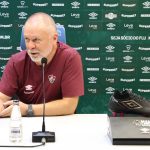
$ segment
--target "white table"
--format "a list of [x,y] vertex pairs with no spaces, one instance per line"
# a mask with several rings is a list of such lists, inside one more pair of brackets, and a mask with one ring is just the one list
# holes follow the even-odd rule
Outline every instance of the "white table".
[[[105,114],[77,114],[73,115],[63,116],[47,117],[45,118],[46,124],[46,131],[51,131],[55,132],[56,136],[56,142],[54,143],[48,143],[44,146],[33,148],[27,148],[28,149],[41,149],[46,150],[44,149],[55,150],[102,150],[106,149],[113,150],[143,150],[143,147],[145,148],[144,150],[149,150],[150,146],[130,146],[125,145],[125,146],[112,145],[111,141],[107,135],[108,128],[107,115]],[[34,145],[38,143],[32,143],[32,132],[39,131],[41,131],[42,125],[42,117],[23,117],[23,139],[22,143],[19,144],[22,145]],[[9,140],[9,118],[0,118],[0,145],[10,145]],[[18,148],[17,149],[21,150],[26,148]],[[1,148],[0,146],[0,149],[9,149],[7,148]],[[15,149],[16,150],[16,148],[11,148],[11,149]]]

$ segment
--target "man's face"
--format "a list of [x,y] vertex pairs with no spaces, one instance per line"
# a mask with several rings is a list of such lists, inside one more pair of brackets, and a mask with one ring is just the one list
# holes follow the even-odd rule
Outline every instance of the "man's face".
[[28,55],[30,56],[31,60],[35,62],[35,63],[39,65],[41,61],[42,58],[44,57],[48,58],[50,55],[53,48],[54,42],[54,38],[47,32],[46,31],[46,30],[39,29],[27,28],[29,29],[25,29],[24,32],[25,41],[27,49]]

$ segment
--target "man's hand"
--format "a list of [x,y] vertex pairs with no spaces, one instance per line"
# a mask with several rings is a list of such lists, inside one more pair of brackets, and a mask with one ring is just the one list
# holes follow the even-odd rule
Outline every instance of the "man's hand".
[[[10,97],[6,95],[1,92],[0,93],[0,117],[7,116],[6,113],[10,110],[6,110],[5,112],[5,108],[8,106],[3,104],[6,103],[4,102],[10,101],[11,97]],[[11,104],[12,104],[12,103],[11,102]],[[10,104],[9,103],[9,105],[10,105]]]
[[[0,113],[0,117],[7,117],[11,115],[11,113],[13,106],[13,100],[9,100],[11,101],[4,102],[3,105],[3,109],[1,109],[2,111]],[[27,109],[28,109],[28,105],[22,102],[19,102],[19,104],[22,116],[26,115]],[[0,105],[1,107],[1,102]]]
[[10,116],[12,109],[13,105],[13,101],[12,100],[10,101],[4,102],[3,105],[4,109],[0,112],[0,117],[6,117]]
[[0,111],[1,113],[4,109],[3,101],[0,100]]

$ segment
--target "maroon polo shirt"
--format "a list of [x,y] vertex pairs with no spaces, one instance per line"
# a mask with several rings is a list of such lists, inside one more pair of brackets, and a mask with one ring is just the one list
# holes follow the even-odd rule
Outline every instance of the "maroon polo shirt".
[[[77,51],[69,46],[63,43],[58,43],[58,48],[54,57],[50,63],[45,66],[45,90],[46,102],[52,101],[58,99],[60,99],[64,97],[69,97],[80,96],[84,94],[84,87],[83,74],[81,57]],[[23,51],[16,54],[12,55],[6,66],[2,77],[0,83],[0,92],[1,92],[11,97],[15,94],[17,94],[17,95],[21,101],[25,103],[29,103],[38,104],[43,102],[42,83],[42,67],[37,65],[32,61],[28,55],[26,50]]]

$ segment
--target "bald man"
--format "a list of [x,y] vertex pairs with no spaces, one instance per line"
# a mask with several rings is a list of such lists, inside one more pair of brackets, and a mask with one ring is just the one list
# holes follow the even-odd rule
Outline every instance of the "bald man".
[[41,60],[43,57],[47,58],[47,64],[45,67],[45,115],[49,116],[54,115],[66,115],[73,114],[75,111],[78,103],[79,97],[84,94],[84,86],[82,64],[81,58],[79,54],[76,50],[65,44],[58,41],[58,36],[55,23],[53,19],[49,15],[45,13],[40,12],[32,15],[28,18],[24,26],[24,34],[27,50],[22,51],[16,54],[12,55],[6,66],[1,79],[0,84],[0,117],[10,116],[12,108],[12,98],[15,94],[20,101],[19,103],[22,115],[25,116],[39,116],[43,115],[43,103],[42,80],[42,69]]

